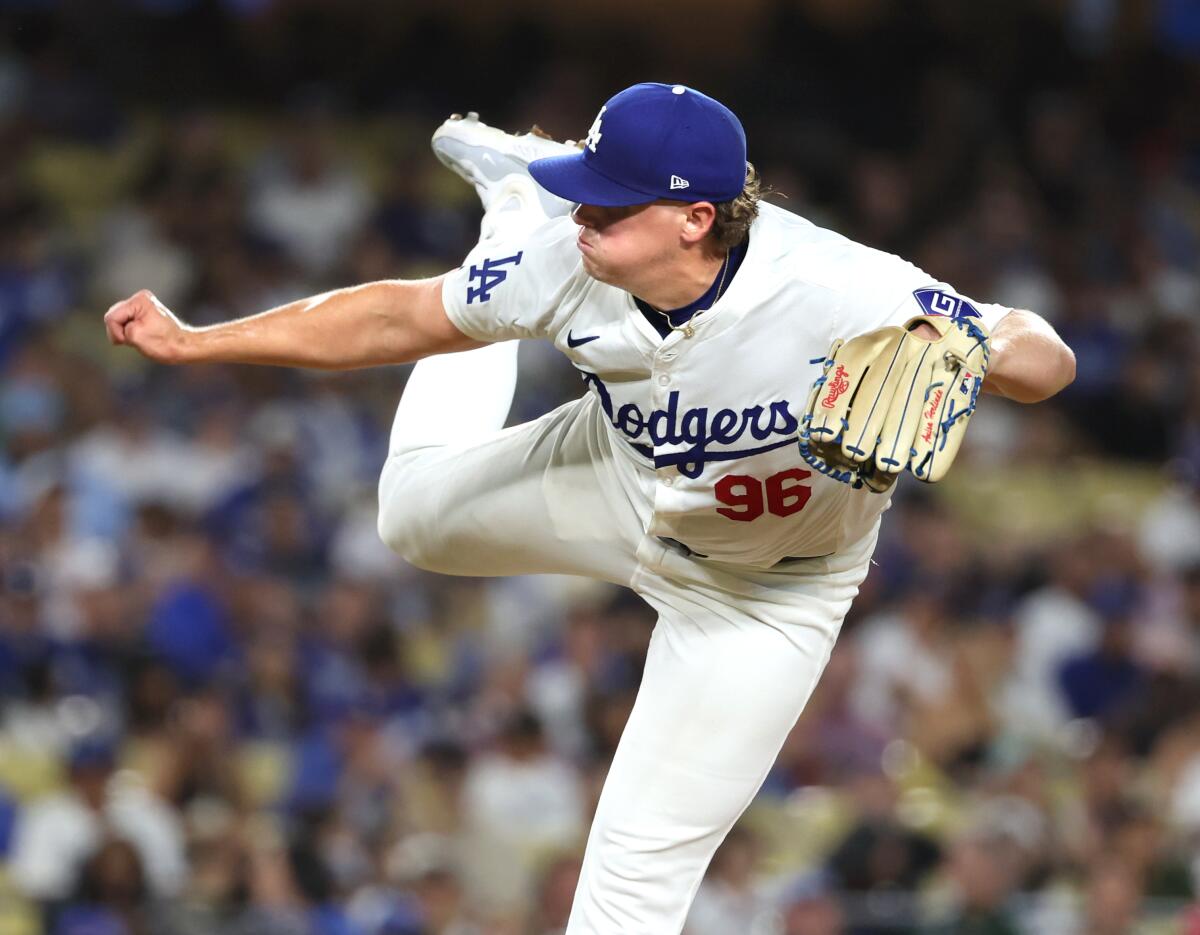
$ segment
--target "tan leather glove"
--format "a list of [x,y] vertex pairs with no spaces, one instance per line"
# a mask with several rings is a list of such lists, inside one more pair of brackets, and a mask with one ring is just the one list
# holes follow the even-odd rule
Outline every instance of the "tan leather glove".
[[[988,332],[978,319],[919,315],[902,326],[890,326],[844,341],[835,341],[814,384],[801,425],[800,451],[805,460],[823,473],[849,484],[879,492],[887,491],[906,467],[921,481],[936,482],[946,474],[956,456],[986,374],[989,359]],[[913,332],[920,323],[930,324],[941,336],[932,341]]]

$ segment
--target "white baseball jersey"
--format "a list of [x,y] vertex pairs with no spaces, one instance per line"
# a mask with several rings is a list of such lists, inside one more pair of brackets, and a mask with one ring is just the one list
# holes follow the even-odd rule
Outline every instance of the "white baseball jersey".
[[521,244],[503,248],[446,276],[442,296],[449,319],[467,336],[489,342],[520,338],[548,338],[569,358],[599,402],[619,455],[612,464],[632,496],[640,501],[649,534],[673,539],[702,556],[733,563],[770,567],[784,558],[830,555],[863,538],[891,498],[849,486],[812,471],[797,451],[800,420],[821,360],[835,338],[848,338],[925,313],[977,316],[991,329],[1009,309],[970,301],[898,257],[860,245],[775,206],[764,205],[751,229],[747,253],[730,286],[712,307],[693,318],[694,336],[677,331],[662,339],[624,290],[593,280],[583,268],[576,242],[578,228],[569,217],[551,219]]

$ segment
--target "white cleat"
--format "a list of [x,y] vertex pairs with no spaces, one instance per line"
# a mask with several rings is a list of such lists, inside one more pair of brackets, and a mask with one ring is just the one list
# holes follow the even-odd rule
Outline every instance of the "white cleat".
[[[546,217],[566,216],[574,208],[573,204],[552,194],[533,182],[528,173],[528,164],[535,159],[574,153],[579,150],[572,144],[558,142],[533,132],[518,135],[506,133],[481,122],[477,113],[471,112],[465,118],[454,114],[434,132],[431,143],[434,154],[442,163],[476,188],[486,213],[512,197],[514,188],[526,188],[535,194]],[[513,182],[506,183],[514,174],[532,183],[532,188]]]

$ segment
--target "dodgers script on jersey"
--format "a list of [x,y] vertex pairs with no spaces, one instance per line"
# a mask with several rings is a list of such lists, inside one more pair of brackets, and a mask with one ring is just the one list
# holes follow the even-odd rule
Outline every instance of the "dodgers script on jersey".
[[601,421],[611,439],[612,465],[645,521],[647,534],[675,540],[701,556],[730,563],[770,566],[785,558],[829,555],[867,535],[890,499],[811,472],[798,453],[799,419],[823,357],[835,338],[848,338],[922,314],[973,315],[991,329],[1010,309],[969,300],[902,259],[856,243],[775,206],[764,205],[751,229],[747,255],[728,289],[712,307],[695,318],[692,338],[676,330],[663,339],[643,316],[627,292],[592,279],[583,268],[576,242],[578,228],[569,217],[551,219],[522,242],[504,243],[444,278],[443,301],[449,318],[468,336],[486,342],[538,337],[553,341],[581,374],[593,401],[585,417]]

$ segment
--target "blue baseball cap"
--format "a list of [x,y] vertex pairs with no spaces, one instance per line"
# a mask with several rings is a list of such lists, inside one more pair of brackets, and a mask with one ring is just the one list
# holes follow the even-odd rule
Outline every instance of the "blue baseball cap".
[[736,116],[721,103],[693,89],[678,84],[644,83],[625,89],[608,100],[594,120],[580,152],[535,160],[528,167],[533,178],[550,192],[569,201],[600,206],[625,206],[649,203],[658,199],[722,202],[736,198],[744,188],[746,173],[746,143],[744,129]]

